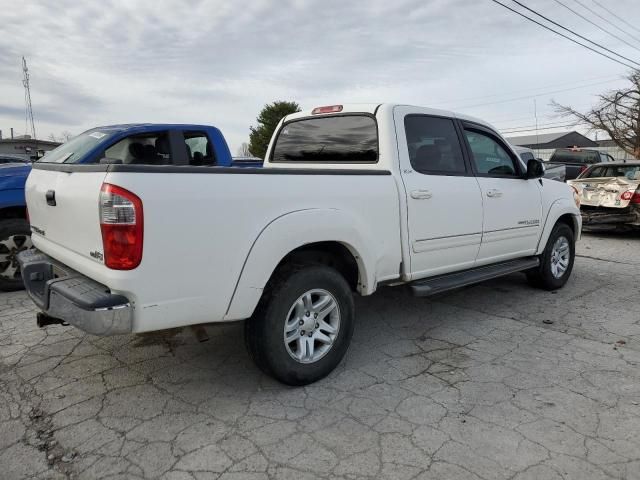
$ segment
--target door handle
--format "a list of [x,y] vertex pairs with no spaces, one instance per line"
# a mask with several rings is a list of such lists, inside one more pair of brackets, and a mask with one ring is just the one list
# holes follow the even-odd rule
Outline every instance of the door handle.
[[46,203],[50,206],[56,206],[55,191],[53,190],[48,190],[45,195],[46,201]]
[[496,189],[490,189],[492,190],[488,190],[486,193],[487,196],[493,198],[497,198],[502,196],[502,192]]
[[410,194],[413,199],[418,199],[416,200],[425,199],[429,199],[432,197],[432,193],[430,191],[426,190],[414,190]]

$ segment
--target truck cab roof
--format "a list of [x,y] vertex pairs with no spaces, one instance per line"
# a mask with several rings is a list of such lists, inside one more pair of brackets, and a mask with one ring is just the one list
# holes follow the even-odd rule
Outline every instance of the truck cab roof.
[[159,130],[206,130],[214,128],[213,126],[200,124],[174,124],[152,123],[134,123],[132,124],[119,124],[99,126],[87,130],[87,132],[96,131],[100,131],[112,133],[124,132],[131,133],[142,133],[151,132]]
[[[446,110],[411,105],[399,103],[352,103],[350,104],[344,104],[316,107],[312,109],[308,109],[286,116],[282,121],[287,122],[301,118],[310,117],[350,113],[366,113],[376,115],[379,113],[387,112],[391,114],[396,107],[404,107],[415,108],[416,112],[421,114],[455,118],[466,120],[496,129],[485,121],[475,117],[464,114]],[[336,107],[334,111],[329,111],[323,112],[319,109],[328,109]]]

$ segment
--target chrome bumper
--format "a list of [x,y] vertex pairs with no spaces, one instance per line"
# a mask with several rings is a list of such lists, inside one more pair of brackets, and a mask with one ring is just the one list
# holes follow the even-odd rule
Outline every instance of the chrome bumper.
[[29,250],[19,253],[18,258],[26,290],[33,301],[47,316],[64,321],[90,334],[104,336],[131,333],[133,324],[133,308],[126,297],[111,293],[107,287],[84,276],[37,250]]

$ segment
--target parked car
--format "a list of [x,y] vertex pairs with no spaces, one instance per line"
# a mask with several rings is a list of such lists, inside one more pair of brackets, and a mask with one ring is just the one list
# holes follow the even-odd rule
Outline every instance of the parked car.
[[566,166],[566,172],[565,176],[566,180],[571,180],[577,178],[579,174],[585,171],[589,166],[597,163],[610,162],[616,161],[611,155],[595,150],[579,148],[564,148],[556,149],[549,160],[548,164],[562,164]]
[[[212,168],[185,164],[185,136],[178,132],[168,134],[165,126],[148,126],[146,136],[167,139],[158,150],[174,153],[151,165],[138,163],[127,153],[139,139],[136,133],[105,141],[103,128],[91,130],[35,163],[26,188],[35,249],[19,254],[28,292],[40,310],[39,325],[66,322],[97,336],[150,331],[197,324],[248,319],[245,325],[246,344],[258,367],[286,384],[301,385],[320,379],[334,369],[347,351],[354,327],[354,292],[367,296],[383,285],[407,285],[415,296],[426,296],[515,272],[525,272],[531,284],[547,289],[562,288],[571,274],[581,221],[573,190],[565,184],[540,178],[544,172],[539,161],[530,160],[525,171],[515,152],[493,128],[479,119],[428,108],[386,104],[321,107],[287,116],[279,123],[271,140],[263,168]],[[77,165],[73,154],[102,139],[93,164]]]
[[23,162],[0,163],[0,291],[10,291],[24,288],[16,255],[21,251],[31,247],[30,231],[26,213],[26,207],[24,191],[25,182],[32,166]]
[[568,182],[571,186],[575,188],[580,197],[582,218],[585,228],[594,229],[636,229],[640,227],[640,161],[628,161],[592,165],[576,179]]
[[[563,182],[565,181],[566,173],[566,166],[563,164],[553,164],[546,162],[539,158],[536,159],[543,163],[545,169],[544,178],[548,178],[552,180]],[[513,146],[513,147],[520,157],[520,158],[525,166],[529,160],[536,158],[533,150],[525,147]]]

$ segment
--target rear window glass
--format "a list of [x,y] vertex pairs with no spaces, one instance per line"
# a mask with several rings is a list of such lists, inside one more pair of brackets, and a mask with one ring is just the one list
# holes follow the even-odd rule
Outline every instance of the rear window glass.
[[562,163],[583,163],[592,164],[600,162],[600,157],[598,151],[588,151],[580,150],[582,151],[561,150],[563,151],[556,151],[552,156],[550,160],[551,162]]
[[337,163],[376,163],[378,158],[378,138],[376,122],[372,117],[360,115],[346,115],[342,116],[321,117],[295,121],[284,125],[277,137],[272,156],[272,162],[314,162]]
[[623,165],[621,166],[603,166],[594,168],[586,174],[585,173],[584,178],[607,178],[622,177],[632,181],[640,180],[640,165]]
[[87,153],[97,145],[107,140],[112,135],[108,133],[93,130],[81,134],[73,138],[55,149],[48,152],[37,162],[42,163],[76,163],[84,159]]

